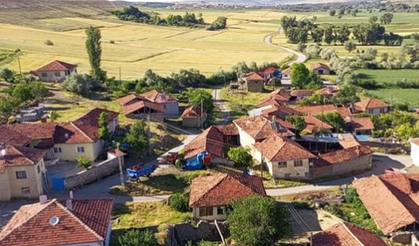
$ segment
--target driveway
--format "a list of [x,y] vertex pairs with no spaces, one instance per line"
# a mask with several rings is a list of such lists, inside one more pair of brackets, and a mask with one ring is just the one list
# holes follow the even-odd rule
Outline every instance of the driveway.
[[412,165],[412,162],[409,155],[390,155],[375,153],[373,156],[373,169],[367,172],[351,177],[329,181],[311,185],[302,186],[286,188],[278,189],[267,189],[266,191],[269,196],[279,196],[299,193],[312,192],[320,191],[338,187],[344,184],[351,183],[356,178],[361,178],[384,174],[386,169],[392,168],[395,169],[403,169]]
[[217,125],[225,125],[229,123],[230,123],[231,117],[230,111],[226,105],[224,100],[222,100],[221,95],[221,89],[215,89],[211,92],[214,103],[214,105],[220,109],[221,113],[221,121],[220,119],[217,123]]

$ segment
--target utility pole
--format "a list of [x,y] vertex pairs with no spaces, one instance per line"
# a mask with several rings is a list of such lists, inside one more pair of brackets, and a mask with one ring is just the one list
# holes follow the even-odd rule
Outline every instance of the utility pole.
[[151,157],[151,142],[150,138],[151,140],[150,124],[150,115],[147,115],[147,131],[148,147],[148,153]]
[[264,158],[263,151],[261,154],[261,162],[260,166],[261,166],[260,170],[261,174],[261,178],[263,181],[263,170]]
[[22,72],[20,59],[19,55],[17,56],[18,60],[19,71],[20,73],[21,81],[23,81],[23,76]]
[[[120,180],[121,184],[125,189],[125,184],[123,170],[121,159],[121,158],[116,152],[119,164],[120,176]],[[120,148],[120,144],[118,141],[117,145],[117,149],[119,152]]]
[[121,74],[121,67],[119,67],[119,82],[122,83]]
[[203,108],[203,99],[201,96],[201,105],[200,109],[201,113],[199,119],[198,117],[199,121],[199,127],[201,128],[203,127],[203,123],[202,118],[204,113]]

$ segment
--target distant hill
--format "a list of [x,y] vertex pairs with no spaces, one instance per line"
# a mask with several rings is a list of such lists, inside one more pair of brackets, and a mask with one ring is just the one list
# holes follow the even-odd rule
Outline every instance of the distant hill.
[[0,23],[4,23],[37,27],[39,23],[38,22],[45,19],[49,19],[71,17],[97,17],[101,15],[108,15],[107,10],[111,10],[116,8],[115,3],[105,0],[0,0]]

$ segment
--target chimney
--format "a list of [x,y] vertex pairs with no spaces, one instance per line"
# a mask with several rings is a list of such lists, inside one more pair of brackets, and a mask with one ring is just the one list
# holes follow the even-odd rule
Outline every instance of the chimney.
[[41,117],[41,123],[47,123],[47,119],[43,117],[42,119]]
[[73,191],[69,191],[69,195],[70,199],[74,199],[74,196]]
[[48,200],[47,195],[43,195],[39,196],[39,202],[40,204],[44,204],[48,202]]
[[71,199],[67,199],[66,202],[66,206],[68,210],[72,211],[73,210],[73,206],[72,201]]

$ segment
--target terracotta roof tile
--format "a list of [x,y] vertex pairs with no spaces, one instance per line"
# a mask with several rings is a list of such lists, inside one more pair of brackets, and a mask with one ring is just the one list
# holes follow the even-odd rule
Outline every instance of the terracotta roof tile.
[[339,144],[345,149],[354,147],[362,145],[354,138],[347,138],[341,141],[339,141]]
[[375,176],[356,180],[352,183],[356,189],[359,196],[373,219],[385,235],[396,231],[404,227],[412,224],[419,220],[419,199],[417,199],[418,193],[417,189],[419,177],[418,175],[402,174],[393,174],[389,175]]
[[66,123],[58,125],[55,132],[54,137],[54,142],[57,143],[66,143],[70,144],[75,143],[91,143],[96,141],[98,139],[93,139],[91,138],[79,128],[74,124],[70,122],[71,123]]
[[275,134],[273,134],[262,142],[255,144],[255,148],[262,152],[265,158],[271,161],[277,162],[278,161],[298,160],[305,159],[313,159],[317,157],[310,152],[294,141],[281,137]]
[[287,68],[283,70],[280,72],[284,75],[289,75],[291,71],[291,69],[289,68]]
[[372,118],[367,117],[363,118],[349,118],[349,117],[345,119],[346,123],[348,123],[350,124],[352,129],[357,130],[371,130],[375,129],[374,125],[371,119]]
[[48,123],[34,124],[27,123],[19,124],[5,125],[4,127],[23,134],[33,140],[49,139],[53,138],[53,137],[57,123],[49,122]]
[[217,157],[224,157],[225,148],[224,143],[223,135],[215,126],[211,126],[199,135],[184,147],[185,153],[184,159],[187,159],[205,151],[206,151]]
[[135,112],[136,111],[145,108],[153,109],[159,113],[164,113],[164,105],[162,104],[152,102],[145,100],[141,100],[130,104],[127,104],[123,106],[123,111],[125,115],[128,115]]
[[361,228],[349,223],[345,222],[341,222],[322,232],[315,234],[312,238],[313,246],[388,246],[378,235],[371,231]]
[[296,110],[300,112],[300,113],[304,113],[308,115],[315,115],[320,114],[323,112],[324,114],[332,112],[338,112],[337,108],[335,105],[331,104],[325,104],[327,105],[323,105],[305,106],[296,108]]
[[340,90],[338,86],[329,85],[331,86],[326,86],[321,89],[318,90],[314,93],[321,95],[327,96],[328,95],[336,95],[338,94]]
[[[111,199],[72,200],[73,210],[67,209],[64,205],[66,201],[58,201],[54,199],[44,204],[39,203],[35,204],[22,206],[3,229],[0,234],[0,244],[3,246],[22,246],[45,245],[56,245],[83,244],[95,242],[104,242],[110,221],[111,214],[113,203]],[[53,216],[58,217],[59,221],[57,225],[51,225],[49,221]]]
[[0,127],[0,141],[6,143],[4,144],[8,144],[18,146],[25,146],[29,144],[32,140],[32,139],[27,136],[23,133],[12,129],[7,125],[3,125],[1,126]]
[[264,75],[268,75],[272,74],[278,70],[276,67],[271,66],[269,67],[268,67],[260,71],[260,73],[263,73]]
[[386,108],[390,105],[380,100],[373,98],[369,98],[371,99],[364,99],[356,103],[354,103],[354,105],[357,110],[366,111],[366,109],[382,108]]
[[257,141],[264,140],[272,134],[282,134],[285,136],[291,136],[294,134],[276,122],[274,123],[262,116],[253,116],[247,118],[235,120],[234,124],[238,126],[250,136]]
[[16,146],[6,145],[5,151],[5,155],[0,157],[0,173],[4,172],[7,167],[16,166],[29,166],[37,164],[44,156],[46,152],[45,150],[41,150],[32,148]]
[[330,70],[329,66],[323,63],[319,62],[317,63],[316,63],[311,66],[311,70],[315,70],[316,69],[321,68],[325,69]]
[[186,108],[183,113],[182,112],[181,118],[198,118],[202,116],[202,111],[200,107],[193,106],[189,106],[191,107]]
[[296,97],[298,96],[303,97],[307,97],[312,95],[313,93],[314,95],[314,91],[310,90],[294,90],[290,92],[290,95]]
[[239,135],[238,129],[236,125],[232,124],[228,125],[216,125],[215,127],[225,136],[232,136]]
[[258,195],[267,196],[261,178],[254,176],[248,176],[238,173],[232,172],[230,173],[218,173],[214,175],[196,178],[192,180],[189,206],[192,207],[227,205],[231,202],[237,199],[252,195]]
[[74,121],[72,121],[78,125],[90,125],[99,127],[99,122],[100,116],[102,113],[106,113],[108,122],[110,122],[117,118],[119,114],[116,112],[105,109],[97,108],[95,108],[90,111]]
[[147,92],[146,92],[139,95],[141,97],[146,98],[152,102],[159,103],[163,103],[178,102],[178,100],[176,98],[169,94],[168,93],[160,92],[156,90],[152,90]]
[[314,132],[315,129],[332,130],[333,128],[333,127],[325,122],[322,121],[313,116],[303,116],[304,120],[306,124],[304,131],[310,134]]
[[69,71],[75,69],[73,68],[77,68],[77,65],[72,64],[56,60],[36,70],[37,72],[50,71]]
[[278,117],[282,114],[291,115],[296,115],[300,114],[300,112],[292,108],[285,106],[276,104],[272,104],[271,107],[262,111],[262,115],[268,117],[268,116],[272,116],[274,115]]
[[135,95],[131,95],[133,94],[129,95],[128,95],[118,99],[116,101],[122,105],[125,105],[134,101],[138,101],[138,97]]
[[410,142],[416,145],[419,145],[419,138],[414,138],[416,139],[411,139]]
[[368,147],[362,145],[349,148],[334,151],[320,155],[319,158],[320,160],[332,165],[334,165],[346,162],[357,159],[363,156],[372,154],[372,152]]
[[257,72],[253,72],[249,74],[245,77],[246,80],[253,81],[259,81],[264,80],[263,74],[261,74]]

